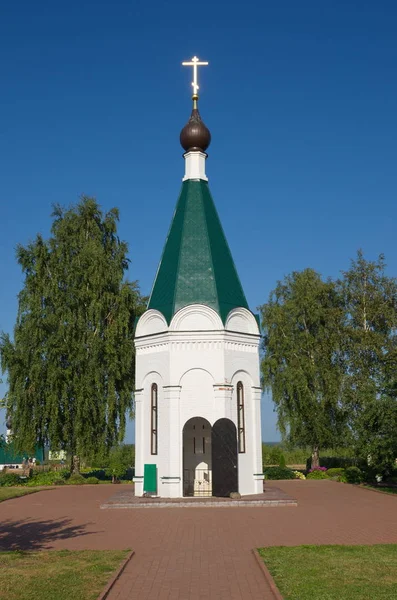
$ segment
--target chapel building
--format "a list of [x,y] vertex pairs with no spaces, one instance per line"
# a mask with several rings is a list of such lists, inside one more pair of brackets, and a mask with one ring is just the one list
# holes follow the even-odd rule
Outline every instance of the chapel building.
[[260,333],[256,316],[250,310],[210,191],[205,169],[208,149],[211,139],[210,132],[201,119],[198,108],[197,64],[194,71],[193,109],[189,121],[181,131],[180,141],[184,150],[185,175],[146,311],[139,319],[135,330],[136,368],[135,495],[149,494],[173,498],[188,496],[229,496],[232,491],[244,495],[263,492],[259,357]]

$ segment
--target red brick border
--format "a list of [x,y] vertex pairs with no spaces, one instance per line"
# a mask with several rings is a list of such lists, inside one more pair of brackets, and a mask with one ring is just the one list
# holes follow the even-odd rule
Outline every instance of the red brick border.
[[273,600],[284,600],[280,592],[263,560],[259,554],[258,550],[254,549],[252,551],[258,565],[261,570],[264,577],[268,584],[273,596]]
[[106,600],[113,587],[134,555],[134,551],[130,551],[126,558],[121,564],[110,580],[102,591],[98,596],[97,600]]

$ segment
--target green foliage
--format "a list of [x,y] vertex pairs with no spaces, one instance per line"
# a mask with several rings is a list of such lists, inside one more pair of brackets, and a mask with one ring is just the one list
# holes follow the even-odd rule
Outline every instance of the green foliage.
[[114,481],[117,481],[121,479],[132,479],[132,470],[135,460],[135,446],[131,444],[121,444],[114,447],[109,452],[103,451],[90,460],[92,467],[104,467],[104,469],[92,469],[90,474],[96,476],[100,479],[105,479],[110,478]]
[[359,455],[366,460],[369,456],[371,466],[384,473],[390,470],[397,455],[397,444],[395,435],[397,420],[397,289],[397,279],[385,275],[385,259],[381,254],[376,262],[366,261],[361,250],[348,271],[343,273],[343,278],[338,283],[339,291],[344,303],[345,317],[344,339],[346,368],[346,373],[342,400],[348,411],[354,444]]
[[286,460],[284,454],[281,454],[280,456],[279,463],[279,467],[281,468],[285,468],[286,466]]
[[106,470],[107,469],[91,469],[86,472],[82,473],[83,476],[88,479],[90,477],[94,477],[101,481],[111,479],[111,476],[107,475]]
[[[308,471],[311,467],[311,450],[309,447],[303,448],[294,447],[289,444],[281,443],[277,445],[262,444],[263,466],[279,465],[280,457],[283,453],[287,465],[305,465]],[[355,456],[350,447],[336,447],[322,450],[320,460],[320,465],[329,468],[335,466],[350,466],[357,463]],[[338,463],[343,463],[342,465]]]
[[275,467],[269,467],[264,470],[265,479],[274,480],[295,479],[295,475],[293,471],[289,468]]
[[327,470],[326,475],[330,478],[337,477],[341,477],[345,475],[345,469],[343,468],[331,468]]
[[318,480],[323,479],[327,479],[328,477],[327,471],[315,470],[306,474],[306,479],[313,479]]
[[25,484],[25,480],[21,480],[20,476],[18,475],[19,474],[6,472],[7,473],[0,473],[0,486],[3,487],[7,487],[24,485]]
[[393,398],[383,397],[375,400],[368,401],[356,411],[356,416],[355,423],[357,434],[356,443],[356,447],[361,456],[366,457],[370,467],[378,473],[386,476],[392,473],[397,455],[397,400]]
[[54,485],[58,481],[64,481],[64,477],[62,477],[62,473],[59,471],[48,471],[46,472],[42,472],[34,473],[32,477],[28,480],[27,484],[29,487],[46,486]]
[[280,461],[282,453],[281,447],[277,445],[268,446],[264,444],[262,446],[262,451],[263,465],[278,465]]
[[353,484],[357,484],[361,483],[364,479],[364,477],[363,473],[358,467],[352,466],[353,467],[348,467],[345,471],[345,477],[347,482]]
[[108,468],[110,464],[116,462],[122,465],[126,471],[134,466],[135,462],[135,444],[121,444],[111,448],[109,452],[105,449],[92,458],[88,459],[92,469],[101,468]]
[[90,476],[85,479],[86,484],[99,484],[99,480],[98,478],[94,476]]
[[70,476],[71,474],[69,470],[67,469],[63,469],[58,471],[57,471],[60,475],[62,479],[67,480]]
[[82,485],[86,483],[86,479],[81,475],[78,473],[73,473],[66,481],[67,484],[70,485]]
[[[320,456],[320,466],[325,467],[328,469],[333,468],[346,468],[350,466],[355,466],[357,462],[357,459],[348,457],[338,456]],[[312,466],[312,460],[310,456],[306,463],[306,469],[310,470]]]
[[55,206],[50,240],[46,241],[40,235],[25,247],[18,245],[17,258],[25,277],[24,286],[19,295],[19,308],[13,342],[8,334],[1,335],[0,354],[2,369],[8,372],[9,390],[7,401],[7,409],[13,421],[14,441],[16,448],[31,451],[38,444],[66,450],[69,455],[92,455],[121,441],[124,436],[127,412],[133,410],[132,395],[134,383],[134,357],[133,329],[135,317],[144,310],[137,284],[123,280],[128,264],[126,243],[119,240],[117,233],[118,211],[114,208],[104,215],[94,199],[83,197],[78,205],[67,210]]
[[346,414],[340,404],[340,396],[343,378],[342,347],[343,307],[334,283],[322,281],[321,276],[310,268],[302,272],[294,272],[283,280],[270,295],[269,302],[261,307],[262,327],[264,332],[263,357],[261,368],[264,386],[271,391],[278,415],[278,426],[284,438],[295,444],[316,449],[335,445],[345,432]]

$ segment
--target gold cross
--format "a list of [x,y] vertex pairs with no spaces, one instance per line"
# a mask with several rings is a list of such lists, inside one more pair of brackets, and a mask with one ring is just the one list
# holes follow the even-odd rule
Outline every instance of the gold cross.
[[198,91],[199,87],[197,81],[197,67],[200,66],[206,66],[210,63],[206,62],[200,62],[199,57],[195,56],[190,60],[192,61],[183,62],[182,65],[185,66],[193,66],[193,80],[192,84],[193,88],[193,97],[198,96]]

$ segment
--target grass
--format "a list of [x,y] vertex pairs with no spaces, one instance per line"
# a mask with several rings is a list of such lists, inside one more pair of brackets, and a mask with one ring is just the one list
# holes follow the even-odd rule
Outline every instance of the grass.
[[35,488],[13,487],[0,487],[0,502],[10,499],[41,491],[42,488]]
[[375,545],[373,546],[309,546],[260,548],[259,552],[268,568],[285,600],[395,600],[397,596],[397,545]]
[[128,551],[64,551],[26,552],[0,552],[0,597],[9,600],[71,600],[94,600],[110,578],[112,573],[126,556]]
[[397,494],[397,488],[393,487],[379,486],[365,486],[368,487],[377,491],[389,494]]

